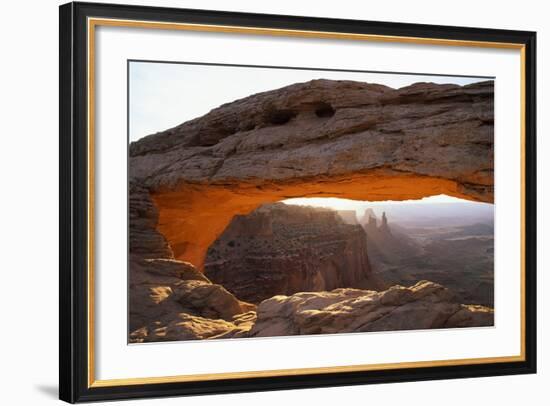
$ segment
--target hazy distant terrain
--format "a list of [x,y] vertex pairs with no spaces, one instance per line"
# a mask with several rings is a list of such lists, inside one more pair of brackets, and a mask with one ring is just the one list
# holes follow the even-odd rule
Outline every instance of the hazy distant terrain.
[[468,202],[450,202],[448,203],[408,203],[404,204],[394,203],[391,204],[375,203],[371,206],[376,214],[380,217],[384,210],[394,225],[410,228],[419,227],[434,228],[443,227],[443,228],[455,226],[462,227],[478,223],[490,225],[493,225],[494,207],[492,204]]
[[[492,307],[494,303],[494,262],[493,258],[494,244],[494,217],[492,205],[464,202],[465,203],[395,204],[373,206],[371,213],[375,216],[377,226],[370,226],[362,219],[367,235],[369,257],[374,273],[390,284],[397,283],[407,285],[426,279],[442,284],[453,290],[460,298],[462,302],[481,304]],[[388,219],[388,232],[381,232],[379,217],[385,212]]]

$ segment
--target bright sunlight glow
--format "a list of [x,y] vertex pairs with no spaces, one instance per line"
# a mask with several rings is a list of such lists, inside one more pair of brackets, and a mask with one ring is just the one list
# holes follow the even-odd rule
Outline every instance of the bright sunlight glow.
[[468,201],[445,195],[437,195],[415,200],[393,201],[360,201],[337,198],[294,198],[281,201],[286,204],[293,205],[320,207],[330,208],[336,210],[352,210],[361,211],[368,207],[380,205],[386,206],[392,204],[422,204],[445,203],[463,203]]

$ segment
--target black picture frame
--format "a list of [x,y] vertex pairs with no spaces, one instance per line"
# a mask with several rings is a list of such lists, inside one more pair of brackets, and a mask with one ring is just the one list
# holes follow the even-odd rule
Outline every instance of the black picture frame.
[[[59,379],[60,399],[72,403],[77,402],[136,398],[274,390],[442,379],[536,373],[536,84],[536,36],[535,32],[381,22],[240,13],[76,2],[60,6],[60,89],[59,121],[60,125],[60,179],[60,248],[59,291],[60,331],[59,354],[60,374]],[[301,375],[212,380],[208,381],[157,383],[94,387],[89,385],[88,320],[87,312],[89,288],[86,276],[88,263],[88,239],[87,141],[88,110],[87,103],[87,19],[90,17],[266,28],[397,36],[465,41],[477,41],[518,44],[524,47],[525,57],[524,107],[525,157],[525,194],[524,198],[525,256],[524,307],[525,359],[521,361],[481,364],[409,368],[356,372],[320,373]]]

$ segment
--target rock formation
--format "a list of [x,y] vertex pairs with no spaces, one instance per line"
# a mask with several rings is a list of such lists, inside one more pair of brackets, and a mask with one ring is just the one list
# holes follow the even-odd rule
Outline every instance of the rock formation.
[[250,328],[255,318],[256,306],[239,300],[221,286],[211,282],[190,264],[175,260],[153,259],[143,259],[132,256],[130,263],[129,289],[130,293],[129,314],[129,324],[130,342],[165,341],[212,338],[221,334],[225,336],[237,336]]
[[421,252],[421,247],[412,239],[402,233],[392,231],[391,227],[384,211],[379,226],[373,210],[369,209],[364,213],[369,215],[367,222],[363,224],[367,237],[368,255],[374,265],[374,271],[379,272],[383,264],[398,264],[402,259],[414,257]]
[[188,261],[202,269],[207,249],[222,232],[235,214],[247,214],[261,204],[295,197],[332,196],[362,200],[411,199],[440,194],[489,202],[493,201],[493,81],[487,81],[465,86],[418,83],[398,90],[380,85],[348,81],[316,80],[258,94],[223,105],[207,114],[168,130],[141,139],[130,146],[130,178],[140,187],[130,190],[130,199],[139,199],[145,191],[150,193],[159,213],[158,230],[168,242],[176,258]]
[[[157,341],[284,336],[297,335],[408,330],[421,329],[492,326],[494,322],[494,313],[492,309],[481,306],[459,304],[447,289],[433,282],[422,281],[411,287],[395,286],[382,292],[354,289],[337,289],[327,292],[303,292],[288,296],[278,295],[262,302],[256,311],[252,310],[226,318],[204,317],[186,309],[166,314],[132,331],[130,335],[130,341],[135,343]],[[176,310],[178,301],[182,297],[173,292],[176,297],[173,301],[170,296],[164,299]]]
[[[130,342],[258,336],[280,334],[357,331],[485,325],[492,323],[492,310],[483,307],[461,305],[440,286],[426,282],[411,288],[393,288],[383,292],[355,289],[338,289],[327,292],[305,292],[271,298],[260,303],[258,314],[255,306],[234,295],[221,285],[212,282],[202,273],[208,248],[221,235],[235,215],[248,214],[263,204],[294,197],[336,197],[360,200],[402,200],[440,194],[487,202],[493,202],[493,81],[464,86],[421,83],[399,89],[379,85],[347,81],[316,80],[258,94],[223,105],[207,114],[173,128],[144,138],[130,145],[129,224],[130,274],[129,278]],[[325,269],[321,277],[304,278],[314,286],[329,290],[345,281],[332,278],[339,273]],[[253,234],[268,236],[273,232],[273,223],[259,219]],[[354,270],[362,268],[350,262],[347,267]],[[352,279],[360,275],[351,270]],[[355,243],[363,244],[358,236]]]
[[246,301],[256,303],[279,294],[289,295],[300,291],[321,291],[344,287],[380,289],[385,285],[373,275],[368,261],[366,235],[361,226],[346,224],[337,212],[329,209],[287,205],[280,203],[262,206],[247,216],[235,216],[229,226],[209,249],[205,266],[205,275],[214,282],[222,285],[239,298]]
[[367,208],[364,213],[360,221],[360,223],[364,226],[372,222],[374,226],[376,226],[378,220],[376,215],[373,209],[371,208]]
[[391,230],[389,229],[387,217],[385,212],[383,212],[381,220],[380,231],[384,233],[391,234]]
[[171,248],[163,235],[157,230],[158,218],[158,210],[153,202],[147,189],[139,184],[135,181],[131,181],[129,185],[129,250],[131,254],[136,255],[142,258],[165,258],[172,259],[173,255]]
[[291,296],[276,296],[261,303],[258,308],[257,320],[247,335],[253,337],[305,334],[319,334],[402,330],[475,326],[493,326],[493,310],[482,306],[467,306],[459,304],[448,290],[436,283],[422,281],[409,288],[396,285],[385,291],[379,292],[351,289],[338,289],[328,292],[298,293]]
[[338,215],[341,217],[344,222],[348,224],[355,225],[359,224],[357,219],[356,212],[355,210],[337,210]]
[[130,193],[129,206],[130,244],[129,267],[129,339],[132,343],[155,341],[165,341],[212,338],[221,335],[228,337],[237,336],[250,329],[255,317],[256,306],[239,300],[220,285],[214,284],[191,264],[173,259],[172,250],[163,236],[157,231],[158,213],[147,190],[132,181],[129,186]]

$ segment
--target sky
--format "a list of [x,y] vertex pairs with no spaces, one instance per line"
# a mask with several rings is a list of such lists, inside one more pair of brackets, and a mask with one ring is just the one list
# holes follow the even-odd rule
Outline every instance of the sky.
[[426,197],[416,200],[390,201],[376,201],[374,202],[353,200],[337,198],[296,198],[283,200],[282,202],[286,204],[330,208],[337,210],[355,210],[360,215],[366,208],[387,207],[393,205],[429,205],[445,203],[467,203],[474,205],[485,204],[481,203],[470,202],[457,198],[441,194],[441,195]]
[[426,197],[416,200],[390,201],[371,202],[337,198],[295,198],[283,200],[284,204],[301,205],[306,205],[316,207],[327,207],[339,210],[349,210],[364,211],[365,208],[369,207],[373,207],[377,205],[400,204],[422,204],[445,203],[453,203],[464,202],[464,200],[457,198],[441,194],[441,195]]
[[419,82],[452,83],[463,85],[486,80],[479,78],[379,73],[343,72],[225,66],[193,65],[174,63],[142,62],[132,61],[129,66],[129,137],[131,142],[153,133],[162,131],[203,115],[222,104],[236,100],[257,93],[275,89],[299,82],[304,82],[315,79],[352,80],[382,84],[394,88],[398,88]]
[[381,216],[383,212],[388,213],[388,216],[397,221],[425,218],[435,219],[436,218],[457,218],[460,222],[466,218],[477,220],[481,219],[486,220],[492,220],[494,215],[494,208],[492,204],[478,202],[468,201],[445,195],[437,195],[415,200],[393,201],[378,201],[374,202],[364,201],[359,201],[336,198],[295,198],[281,201],[286,204],[330,208],[336,210],[355,210],[357,218],[362,218],[366,209],[369,208],[373,209],[377,216]]

